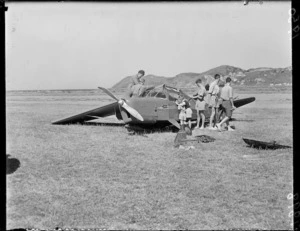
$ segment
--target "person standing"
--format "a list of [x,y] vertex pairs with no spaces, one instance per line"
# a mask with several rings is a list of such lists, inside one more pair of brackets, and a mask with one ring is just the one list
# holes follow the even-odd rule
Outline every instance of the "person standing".
[[192,118],[192,108],[191,110],[190,105],[187,101],[186,103],[186,123],[187,123],[189,128],[191,129],[192,125],[191,126]]
[[226,123],[228,128],[228,131],[235,131],[229,125],[229,121],[232,115],[232,111],[236,109],[233,102],[233,90],[231,86],[231,78],[229,77],[227,78],[226,79],[226,83],[224,87],[222,89],[220,95],[221,100],[222,98],[222,107],[224,108],[226,116],[225,117],[221,122],[216,124],[216,126],[221,132],[221,125],[224,123]]
[[134,90],[134,86],[140,83],[140,80],[145,74],[144,70],[139,70],[137,74],[130,77],[130,82],[128,86],[128,90],[127,95],[129,98],[132,97],[133,92]]
[[214,77],[215,79],[210,85],[208,93],[209,97],[208,99],[209,105],[211,108],[210,124],[208,128],[214,130],[216,130],[213,125],[213,121],[218,113],[219,103],[218,105],[218,100],[219,86],[218,86],[220,79],[220,75],[216,73]]
[[184,126],[186,122],[186,102],[183,97],[182,95],[179,95],[178,99],[174,102],[177,104],[179,112],[179,117],[181,128],[180,130],[184,130]]
[[197,87],[197,91],[193,96],[193,97],[196,101],[195,110],[196,108],[197,114],[197,124],[195,128],[196,129],[198,129],[199,128],[200,120],[200,115],[202,120],[202,125],[201,125],[200,129],[204,129],[205,115],[204,116],[205,106],[206,102],[205,102],[204,98],[206,94],[206,90],[204,86],[202,85],[202,81],[201,79],[197,79],[196,82]]

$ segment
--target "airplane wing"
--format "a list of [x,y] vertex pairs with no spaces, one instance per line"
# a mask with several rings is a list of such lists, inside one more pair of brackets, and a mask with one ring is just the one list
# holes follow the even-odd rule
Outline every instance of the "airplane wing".
[[66,124],[83,123],[83,122],[96,119],[99,117],[105,117],[113,115],[115,115],[117,110],[119,110],[119,107],[118,102],[115,102],[110,104],[94,109],[75,115],[52,122],[52,124],[57,124],[61,125]]

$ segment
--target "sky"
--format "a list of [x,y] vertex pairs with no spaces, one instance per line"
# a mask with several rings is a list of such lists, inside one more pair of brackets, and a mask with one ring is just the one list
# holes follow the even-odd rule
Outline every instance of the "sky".
[[230,65],[246,69],[260,67],[287,67],[292,65],[291,54],[291,25],[288,20],[291,7],[291,1],[279,2],[263,1],[263,5],[256,1],[251,1],[245,6],[242,1],[224,2],[189,2],[149,3],[61,2],[29,2],[25,3],[19,2],[5,3],[8,8],[6,15],[6,90],[81,89],[95,89],[99,86],[106,87],[111,87],[125,77],[136,74],[141,68],[148,74],[169,77],[186,72],[200,73],[221,65]]

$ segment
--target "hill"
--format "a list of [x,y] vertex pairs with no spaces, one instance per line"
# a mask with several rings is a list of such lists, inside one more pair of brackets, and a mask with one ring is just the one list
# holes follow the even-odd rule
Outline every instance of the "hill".
[[[292,67],[282,68],[271,68],[265,67],[253,68],[246,70],[236,67],[227,65],[223,65],[211,69],[202,73],[181,73],[173,77],[158,76],[151,74],[144,77],[147,85],[158,85],[164,83],[171,86],[182,88],[188,88],[193,86],[197,78],[201,78],[205,84],[209,83],[215,78],[213,78],[216,73],[220,74],[223,81],[227,77],[231,77],[236,85],[259,85],[268,86],[279,85],[283,85],[287,86],[292,85]],[[118,89],[125,88],[128,86],[130,79],[129,75],[123,79],[112,87],[114,89]]]

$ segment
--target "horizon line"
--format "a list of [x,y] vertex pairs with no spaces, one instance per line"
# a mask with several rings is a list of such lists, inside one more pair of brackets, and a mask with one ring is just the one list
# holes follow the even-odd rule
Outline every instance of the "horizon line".
[[[148,74],[144,76],[150,75],[158,77],[169,78],[173,78],[181,74],[191,73],[194,74],[198,74],[200,75],[204,73],[219,67],[226,66],[242,69],[243,71],[247,71],[253,69],[267,68],[272,69],[281,69],[292,68],[292,65],[287,66],[283,67],[255,67],[247,69],[244,69],[236,66],[224,64],[225,65],[220,65],[216,67],[212,68],[200,73],[194,72],[182,72],[174,76],[170,77],[162,76],[154,74]],[[9,90],[5,89],[6,92],[11,91],[54,91],[61,90],[59,91],[67,90],[65,91],[76,90],[94,90],[93,88],[76,89],[76,88],[67,89],[63,88],[62,89],[58,88],[56,89],[11,89]],[[107,89],[111,89],[117,84],[124,79],[131,76],[126,76],[121,79],[121,80],[114,84],[110,87],[107,87]],[[99,88],[95,88],[95,91],[97,89]]]

